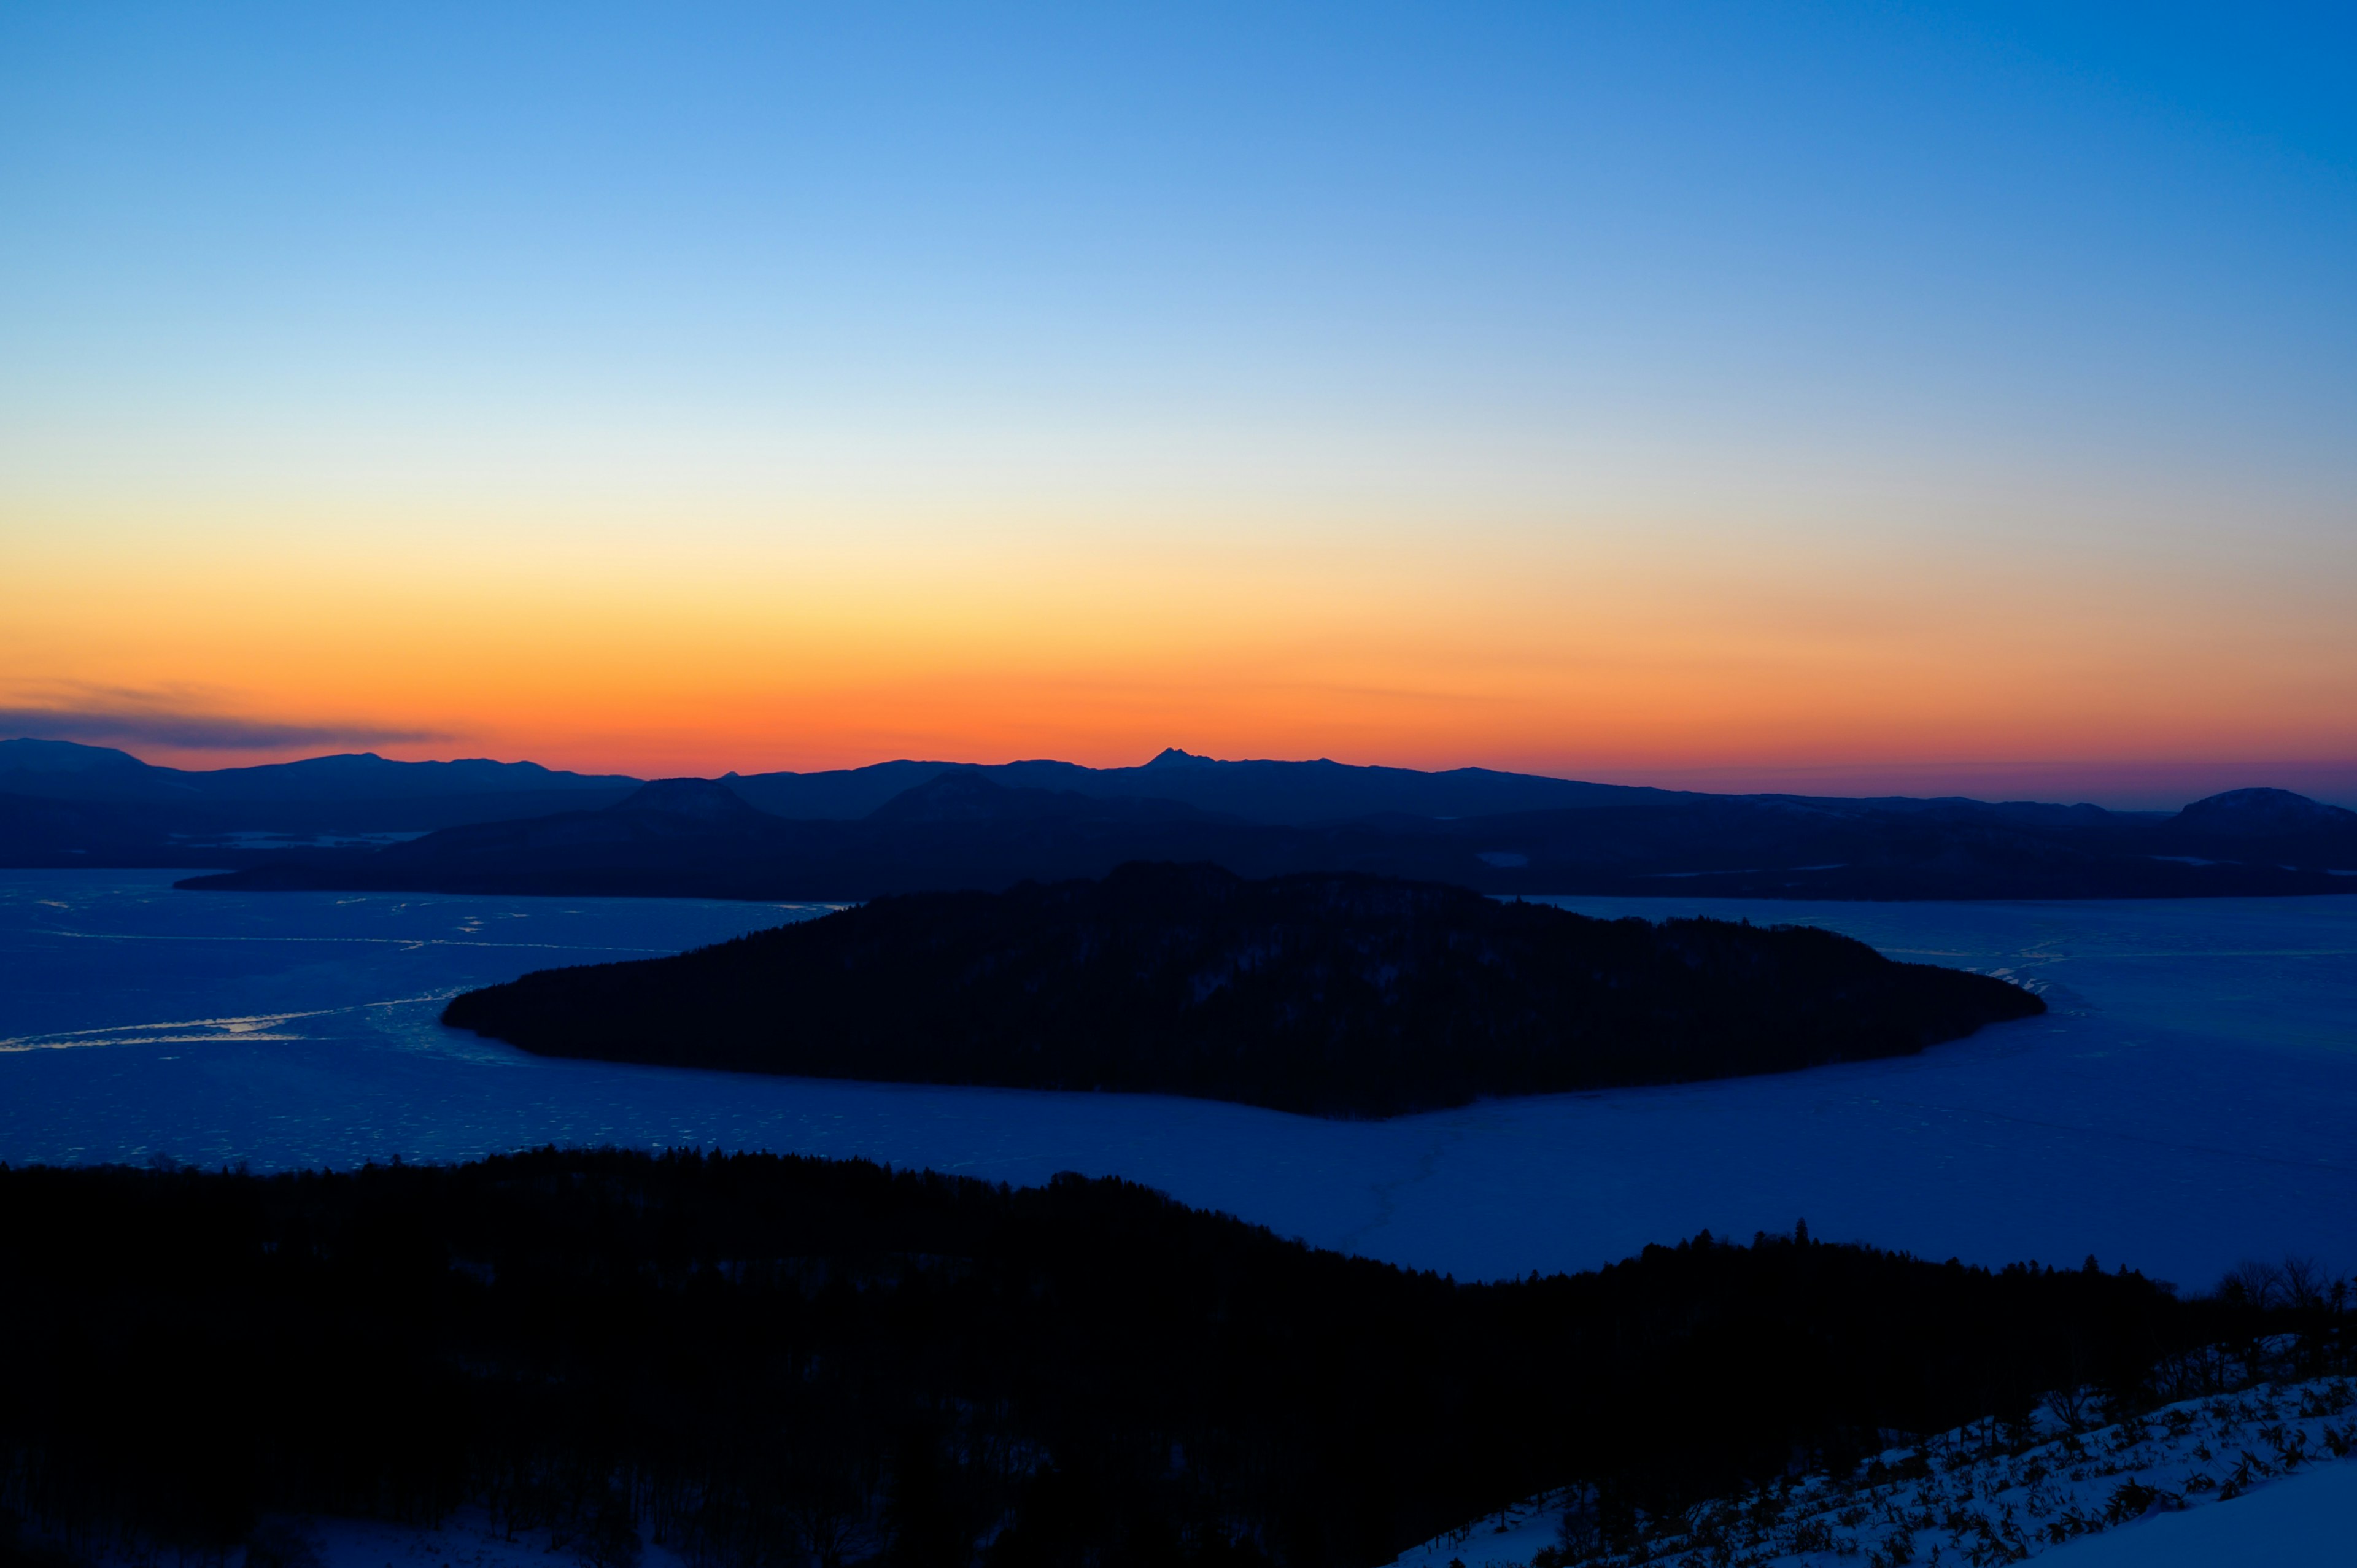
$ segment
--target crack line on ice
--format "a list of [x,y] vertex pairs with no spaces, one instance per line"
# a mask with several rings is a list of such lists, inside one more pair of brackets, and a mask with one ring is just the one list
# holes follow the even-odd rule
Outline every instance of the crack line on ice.
[[1402,1189],[1427,1181],[1437,1175],[1438,1163],[1451,1143],[1461,1141],[1465,1134],[1462,1129],[1445,1127],[1437,1129],[1407,1174],[1387,1180],[1369,1184],[1376,1200],[1376,1213],[1367,1223],[1344,1233],[1337,1244],[1341,1251],[1356,1251],[1362,1237],[1385,1228],[1397,1217],[1398,1197]]
[[[457,988],[414,996],[382,1000],[335,1007],[268,1014],[150,1022],[0,1038],[0,1054],[38,1050],[88,1048],[113,1045],[260,1040],[291,1041],[308,1037],[301,1035],[261,1033],[297,1019],[350,1014],[374,1008],[386,1008],[446,1000],[458,993]],[[143,1031],[205,1029],[213,1032],[196,1035],[145,1035]]]
[[52,929],[39,934],[100,941],[136,942],[150,941],[279,943],[284,942],[391,946],[411,950],[431,947],[454,947],[595,952],[672,953],[682,950],[675,948],[547,942],[510,942],[467,940],[445,938],[199,935],[91,932]]

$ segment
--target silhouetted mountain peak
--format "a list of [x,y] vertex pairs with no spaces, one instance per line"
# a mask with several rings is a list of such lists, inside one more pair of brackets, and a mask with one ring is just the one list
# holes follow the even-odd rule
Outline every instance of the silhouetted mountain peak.
[[2169,825],[2224,837],[2265,837],[2306,832],[2316,829],[2357,827],[2357,813],[2314,800],[2291,791],[2269,788],[2253,788],[2221,793],[2190,804]]
[[993,782],[977,772],[954,768],[894,796],[867,814],[870,822],[972,822],[1002,820],[1013,817],[1070,814],[1069,805],[1062,813],[1040,809],[1057,803],[1054,791],[1009,789]]
[[657,812],[714,823],[726,823],[760,820],[765,816],[724,784],[700,778],[680,778],[649,781],[623,801],[607,809],[619,813]]
[[1210,767],[1218,765],[1218,759],[1190,753],[1174,746],[1166,748],[1144,766],[1150,768],[1192,767]]

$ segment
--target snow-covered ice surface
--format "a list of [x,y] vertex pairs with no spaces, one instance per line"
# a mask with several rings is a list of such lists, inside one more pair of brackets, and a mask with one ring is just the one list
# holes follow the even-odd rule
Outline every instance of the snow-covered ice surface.
[[1898,956],[2012,974],[2044,990],[2054,1013],[1908,1058],[1721,1083],[1501,1101],[1379,1123],[1325,1122],[1221,1103],[1162,1098],[820,1082],[544,1059],[438,1027],[442,998],[532,968],[669,950],[721,939],[816,908],[700,902],[172,892],[172,873],[0,873],[0,1160],[350,1165],[371,1158],[454,1159],[550,1142],[758,1148],[860,1156],[1028,1184],[1063,1170],[1121,1175],[1309,1240],[1470,1279],[1593,1266],[1704,1229],[1741,1238],[1807,1219],[1813,1233],[1980,1262],[2120,1262],[2199,1287],[2241,1259],[2305,1252],[2345,1270],[2357,1257],[2357,897],[2025,905],[1562,900],[1583,911],[1805,920],[1852,933]]
[[[2043,1409],[2019,1432],[1986,1423],[1936,1436],[1916,1448],[1889,1450],[1846,1482],[1817,1475],[1705,1504],[1678,1518],[1647,1521],[1640,1549],[1581,1559],[1598,1568],[1812,1568],[1908,1563],[1987,1565],[2052,1557],[2054,1568],[2104,1568],[2104,1564],[2343,1563],[2357,1559],[2357,1390],[2345,1379],[2319,1377],[2171,1403],[2127,1423],[2072,1426]],[[1496,1568],[1523,1563],[1559,1540],[1566,1497],[1542,1498],[1403,1554],[1401,1568]]]

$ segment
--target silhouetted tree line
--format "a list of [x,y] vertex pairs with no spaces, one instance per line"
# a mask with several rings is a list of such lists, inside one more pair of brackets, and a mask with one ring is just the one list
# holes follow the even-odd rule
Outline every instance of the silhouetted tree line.
[[1991,976],[1888,960],[1862,942],[1821,929],[1696,919],[1592,919],[1544,905],[1505,903],[1450,886],[1335,873],[1247,881],[1212,865],[1137,863],[1100,880],[895,897],[673,958],[542,972],[453,999],[444,1020],[546,1054],[825,1077],[1181,1093],[1322,1114],[1383,1116],[1502,1095],[1708,1079],[1910,1053],[1997,1021],[2044,1012],[2036,995]]
[[475,1502],[509,1525],[554,1527],[592,1563],[624,1568],[651,1538],[700,1564],[1370,1563],[1545,1486],[1592,1477],[1621,1506],[1668,1507],[1813,1459],[1840,1464],[1883,1447],[1884,1434],[2025,1413],[2046,1389],[2093,1383],[2126,1400],[2197,1348],[2289,1326],[2327,1332],[2334,1307],[2264,1305],[2244,1294],[2188,1303],[2136,1274],[2018,1266],[1996,1272],[1781,1236],[1734,1246],[1704,1236],[1590,1273],[1477,1286],[1316,1250],[1120,1181],[1066,1176],[1038,1189],[803,1158],[548,1151],[465,1165],[296,1175],[0,1167],[0,1326],[12,1362],[0,1391],[0,1505],[37,1537],[84,1554],[115,1541],[224,1553],[274,1510],[429,1521]]

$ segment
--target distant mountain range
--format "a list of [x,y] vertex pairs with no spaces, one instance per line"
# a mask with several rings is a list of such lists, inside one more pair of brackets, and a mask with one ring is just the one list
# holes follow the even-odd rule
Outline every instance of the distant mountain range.
[[[278,832],[423,831],[463,822],[616,803],[646,780],[618,775],[590,776],[485,759],[400,763],[370,753],[325,757],[282,764],[200,771],[156,767],[118,749],[51,740],[0,740],[0,794],[65,801],[202,809],[240,831]],[[842,821],[863,819],[897,796],[951,771],[978,775],[1010,788],[1064,791],[1101,798],[1146,797],[1174,800],[1255,822],[1297,824],[1390,812],[1451,818],[1583,805],[1611,798],[1667,793],[1476,768],[1432,772],[1318,761],[1218,761],[1171,748],[1142,767],[1099,769],[1049,759],[983,766],[909,759],[813,773],[726,774],[721,780],[757,810],[789,819]]]
[[2166,814],[2034,802],[1700,794],[1466,768],[1434,773],[1317,761],[1218,761],[1171,749],[1139,768],[1096,769],[1052,760],[984,766],[902,760],[853,769],[651,782],[481,760],[404,764],[368,755],[205,772],[154,768],[123,752],[59,741],[0,741],[0,865],[235,868],[199,886],[856,900],[885,893],[1100,876],[1129,860],[1210,861],[1248,876],[1347,869],[1451,883],[1490,892],[1850,898],[2104,897],[2357,893],[2357,814],[2279,789],[2237,789]]
[[401,763],[371,754],[332,756],[257,767],[189,770],[154,766],[119,749],[23,737],[0,742],[0,865],[221,865],[224,847],[242,857],[277,843],[422,832],[454,824],[613,804],[640,786],[636,778],[560,773],[530,762],[503,763],[484,759]]

